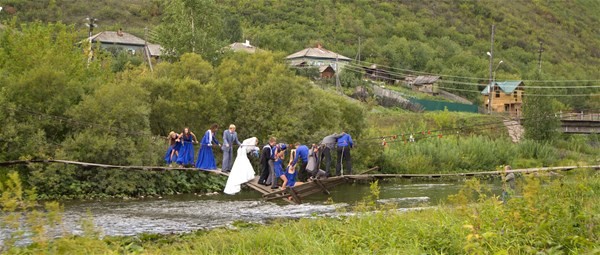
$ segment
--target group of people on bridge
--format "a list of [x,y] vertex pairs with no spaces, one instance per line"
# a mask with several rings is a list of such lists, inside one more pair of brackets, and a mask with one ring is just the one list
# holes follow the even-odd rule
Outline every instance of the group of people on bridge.
[[[352,137],[345,132],[332,134],[325,137],[318,144],[304,145],[298,142],[292,145],[277,142],[276,137],[271,137],[261,151],[258,146],[258,139],[253,137],[240,142],[236,132],[236,126],[232,124],[223,133],[223,144],[219,142],[215,135],[218,128],[218,124],[213,124],[204,134],[201,140],[197,139],[196,135],[186,127],[182,133],[170,132],[168,137],[169,145],[164,159],[169,166],[176,164],[182,166],[194,166],[200,170],[209,171],[217,170],[217,166],[213,152],[213,146],[220,146],[223,154],[222,172],[229,173],[229,177],[225,189],[225,193],[232,194],[239,192],[241,184],[254,179],[255,172],[247,155],[251,153],[260,158],[260,175],[258,183],[269,186],[273,189],[292,187],[300,183],[335,175],[352,174],[351,156],[350,152],[354,145]],[[332,151],[337,149],[336,171],[331,173]],[[200,148],[194,161],[194,144],[200,144]],[[238,146],[237,157],[233,160],[233,146]],[[284,166],[285,155],[289,155],[289,162]],[[320,168],[321,164],[325,166],[325,171]]]

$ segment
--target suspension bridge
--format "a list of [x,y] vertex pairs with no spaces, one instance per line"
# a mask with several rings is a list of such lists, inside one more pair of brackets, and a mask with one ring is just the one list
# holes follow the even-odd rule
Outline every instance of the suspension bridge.
[[[506,170],[500,171],[490,171],[455,173],[408,174],[392,174],[372,173],[380,169],[378,167],[374,167],[359,174],[338,176],[315,180],[299,184],[295,186],[280,190],[272,190],[270,187],[258,184],[258,176],[246,184],[246,186],[262,194],[263,199],[267,201],[281,199],[287,202],[295,204],[301,204],[306,197],[319,193],[329,194],[331,189],[342,184],[357,181],[372,181],[381,179],[400,178],[406,179],[417,178],[430,178],[428,179],[447,177],[471,177],[495,175],[499,175],[509,173],[519,173],[528,174],[546,172],[568,171],[581,168],[600,170],[600,165],[590,165],[588,166],[572,166],[546,167]],[[179,167],[155,166],[125,166],[84,162],[55,159],[45,159],[41,160],[17,160],[0,162],[0,166],[5,166],[35,164],[54,164],[75,165],[84,168],[96,168],[147,171],[200,171],[204,169]],[[217,170],[203,172],[227,176],[230,174]]]

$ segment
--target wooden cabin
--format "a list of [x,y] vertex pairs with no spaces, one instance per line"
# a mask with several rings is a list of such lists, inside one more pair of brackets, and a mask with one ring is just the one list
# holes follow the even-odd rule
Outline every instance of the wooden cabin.
[[335,73],[335,71],[332,66],[328,65],[326,66],[321,66],[319,67],[320,77],[326,79],[328,79],[334,77]]
[[437,83],[440,78],[440,76],[432,76],[426,75],[428,76],[417,76],[410,84],[412,90],[421,92],[433,95],[437,95],[438,94],[437,87]]
[[[522,81],[505,81],[503,82],[495,82],[493,88],[492,93],[492,100],[491,105],[492,111],[497,112],[502,112],[507,113],[514,117],[521,116],[522,112],[523,95],[524,89],[524,85]],[[485,108],[488,109],[489,97],[490,85],[487,85],[485,89],[481,93],[483,96],[483,100]]]

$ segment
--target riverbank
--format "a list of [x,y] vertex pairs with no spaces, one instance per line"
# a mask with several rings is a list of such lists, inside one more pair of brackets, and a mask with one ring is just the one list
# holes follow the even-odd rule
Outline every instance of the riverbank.
[[476,179],[468,181],[458,193],[450,198],[449,202],[434,209],[400,212],[383,204],[375,203],[380,193],[378,186],[372,186],[371,195],[358,203],[354,210],[359,216],[343,216],[332,218],[301,218],[297,220],[276,220],[268,225],[237,223],[229,227],[178,235],[144,235],[133,237],[111,237],[101,240],[92,230],[80,237],[68,237],[41,244],[37,243],[28,247],[13,247],[7,254],[26,253],[68,253],[105,254],[128,253],[151,254],[296,254],[300,253],[335,254],[393,253],[398,254],[444,253],[449,254],[476,253],[505,253],[509,254],[545,252],[574,253],[594,253],[600,249],[600,220],[596,217],[600,209],[600,175],[595,170],[578,170],[553,179],[527,178],[521,179],[515,193],[509,192],[511,197],[504,205],[500,197],[488,194],[484,185]]

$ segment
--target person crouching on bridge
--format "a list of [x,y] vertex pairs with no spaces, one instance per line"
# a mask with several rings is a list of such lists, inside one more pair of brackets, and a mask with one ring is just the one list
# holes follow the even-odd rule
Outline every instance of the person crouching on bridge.
[[194,165],[194,148],[193,143],[199,143],[194,133],[190,131],[188,127],[185,127],[180,137],[182,144],[181,148],[179,152],[179,156],[177,158],[176,163],[181,166],[187,166]]
[[[282,143],[276,146],[276,153],[274,163],[274,174],[273,178],[270,178],[272,183],[271,188],[272,189],[278,189],[279,179],[281,178],[284,182],[284,184],[286,180],[285,177],[285,172],[283,168],[283,161],[287,147],[287,145]],[[284,187],[286,186],[281,186]]]
[[327,178],[327,173],[319,168],[319,157],[318,159],[319,152],[319,148],[316,144],[312,144],[311,148],[308,154],[308,160],[306,168],[306,170],[310,176],[309,179],[312,180],[324,178]]
[[206,131],[201,141],[201,147],[198,153],[198,156],[196,164],[196,168],[203,170],[210,170],[208,171],[216,170],[217,168],[212,148],[212,144],[220,145],[219,141],[217,140],[215,136],[218,126],[217,124],[212,124],[210,129]]
[[295,145],[296,151],[296,155],[292,163],[292,167],[296,167],[298,159],[302,159],[302,165],[301,163],[298,175],[298,179],[302,182],[306,182],[308,178],[308,174],[306,170],[306,169],[308,162],[308,156],[309,150],[307,146],[303,145],[296,141]]
[[269,178],[272,172],[274,172],[274,168],[273,161],[275,157],[275,153],[276,139],[275,137],[270,137],[268,144],[264,146],[261,152],[260,159],[261,173],[257,184],[268,185],[272,185]]
[[293,187],[303,183],[297,181],[297,172],[295,168],[292,164],[296,156],[296,149],[292,149],[290,152],[290,160],[285,170],[285,177],[284,181],[282,185],[282,189],[286,189],[288,187]]
[[[337,140],[337,156],[336,175],[339,176],[345,174],[352,174],[352,170],[351,157],[350,151],[353,147],[353,143],[352,139],[350,135],[344,132],[342,132],[340,137]],[[342,162],[344,162],[345,169],[342,166]]]
[[319,162],[323,162],[325,165],[325,170],[329,176],[334,174],[331,170],[331,151],[335,149],[335,146],[337,142],[337,139],[342,135],[335,133],[334,134],[324,137],[320,144]]
[[165,155],[165,159],[166,163],[169,167],[172,167],[172,163],[176,161],[179,155],[179,151],[182,145],[181,144],[180,135],[176,133],[172,130],[169,134],[168,139],[169,146]]

